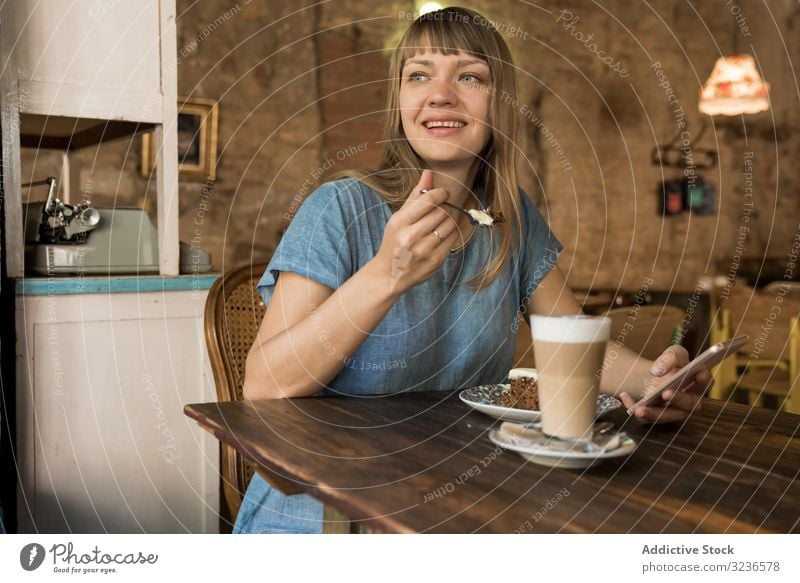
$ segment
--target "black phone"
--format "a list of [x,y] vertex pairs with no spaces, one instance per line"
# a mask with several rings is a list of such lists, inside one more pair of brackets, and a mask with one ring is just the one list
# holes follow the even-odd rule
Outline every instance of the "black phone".
[[666,376],[662,381],[660,385],[628,409],[628,415],[633,414],[634,410],[641,406],[658,406],[664,402],[663,394],[665,390],[677,389],[685,380],[694,376],[700,369],[705,367],[710,368],[716,365],[729,356],[733,355],[749,341],[749,336],[743,335],[713,345],[682,368]]

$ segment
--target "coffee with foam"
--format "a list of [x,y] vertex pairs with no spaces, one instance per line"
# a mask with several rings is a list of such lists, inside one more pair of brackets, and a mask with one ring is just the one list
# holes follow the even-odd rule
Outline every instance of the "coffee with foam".
[[532,317],[532,330],[534,355],[539,375],[538,381],[540,406],[542,413],[542,430],[548,434],[569,439],[590,436],[596,413],[596,404],[605,350],[610,334],[610,319],[602,317],[576,316],[536,316]]

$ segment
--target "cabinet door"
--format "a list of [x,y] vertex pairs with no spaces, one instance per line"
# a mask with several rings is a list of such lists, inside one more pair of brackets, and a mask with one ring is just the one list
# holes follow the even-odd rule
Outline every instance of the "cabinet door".
[[54,116],[160,122],[162,113],[161,58],[161,29],[160,0],[115,1],[108,0],[15,0],[2,7],[4,31],[16,38],[13,50],[19,82],[21,110],[27,113]]
[[[84,321],[40,321],[33,324],[33,452],[32,467],[25,469],[32,492],[27,492],[35,531],[53,533],[76,532],[216,532],[218,503],[217,442],[182,414],[184,404],[216,399],[208,371],[200,316],[145,314],[136,318],[136,306],[121,295],[87,297],[89,302],[108,302],[113,319],[93,319],[90,313]],[[165,313],[169,306],[156,302]]]

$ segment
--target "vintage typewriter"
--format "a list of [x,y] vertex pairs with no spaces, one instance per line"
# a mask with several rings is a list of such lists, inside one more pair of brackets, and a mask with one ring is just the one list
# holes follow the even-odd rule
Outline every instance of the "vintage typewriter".
[[[144,209],[134,206],[93,207],[86,201],[72,206],[56,198],[57,182],[53,176],[43,180],[24,184],[23,187],[50,186],[46,202],[29,203],[24,206],[25,220],[25,263],[27,273],[43,275],[61,275],[90,274],[94,275],[155,274],[159,272],[157,231]],[[181,241],[180,246],[180,273],[207,272],[212,268],[210,253]]]
[[145,211],[137,207],[94,208],[87,202],[71,205],[63,202],[56,197],[57,184],[55,178],[51,177],[44,180],[24,184],[23,187],[49,186],[48,198],[44,203],[35,202],[24,205],[25,234],[25,263],[27,273],[46,275],[101,274],[141,274],[158,273],[158,244],[157,233]]

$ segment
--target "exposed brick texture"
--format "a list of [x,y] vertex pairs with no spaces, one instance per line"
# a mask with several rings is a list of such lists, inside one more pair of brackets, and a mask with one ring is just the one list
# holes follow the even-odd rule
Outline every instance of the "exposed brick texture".
[[[786,255],[800,219],[800,113],[796,64],[800,59],[800,6],[788,0],[770,1],[770,16],[760,0],[740,1],[750,37],[738,28],[726,3],[719,0],[669,0],[653,3],[613,0],[607,2],[542,0],[534,6],[520,2],[479,0],[469,5],[503,26],[518,65],[522,101],[534,114],[520,115],[526,129],[523,183],[545,213],[566,248],[561,264],[573,286],[638,288],[647,276],[655,280],[654,287],[691,290],[701,274],[727,270],[737,242],[746,189],[745,156],[752,151],[752,199],[759,214],[744,248],[744,256]],[[377,162],[381,114],[385,101],[385,51],[408,24],[401,14],[413,9],[412,2],[368,2],[341,0],[316,6],[309,0],[288,3],[266,0],[240,5],[236,14],[191,48],[192,38],[236,4],[231,0],[178,0],[179,93],[220,100],[220,158],[212,210],[205,214],[201,244],[212,252],[217,269],[268,257],[286,225],[284,217],[303,184],[326,159],[336,159],[336,171],[346,165],[369,168]],[[719,54],[733,52],[737,35],[739,50],[757,54],[765,77],[772,85],[772,112],[743,119],[717,119],[698,145],[719,150],[720,166],[702,174],[717,187],[719,213],[706,218],[690,214],[663,220],[658,214],[657,183],[679,172],[650,164],[650,149],[676,134],[676,117],[652,64],[658,63],[685,112],[691,134],[696,135],[703,119],[697,110],[697,93]],[[145,198],[149,182],[138,174],[138,139],[76,153],[83,183],[98,200],[152,205],[153,194]],[[182,238],[191,239],[203,184],[183,181],[181,185]],[[23,179],[58,173],[57,154],[25,152]],[[598,50],[629,72],[625,78],[599,59]],[[338,161],[336,153],[367,143],[366,149]],[[559,22],[560,10],[570,10],[573,18]]]

